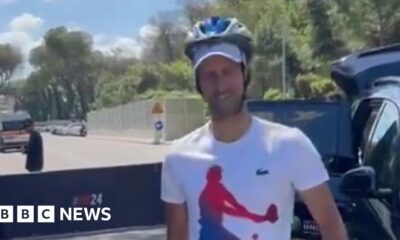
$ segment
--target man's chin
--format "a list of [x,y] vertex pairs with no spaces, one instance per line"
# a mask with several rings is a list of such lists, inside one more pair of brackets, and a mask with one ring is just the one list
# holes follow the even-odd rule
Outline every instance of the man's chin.
[[221,120],[225,119],[230,118],[237,115],[242,112],[243,106],[243,104],[238,106],[229,108],[212,108],[215,110],[211,110],[211,117],[215,120]]

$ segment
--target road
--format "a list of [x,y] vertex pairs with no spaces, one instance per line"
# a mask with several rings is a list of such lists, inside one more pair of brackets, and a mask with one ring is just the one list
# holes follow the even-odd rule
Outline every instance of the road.
[[[42,133],[43,138],[45,157],[44,171],[53,171],[58,170],[90,168],[109,166],[118,166],[158,162],[162,161],[168,149],[169,145],[154,145],[147,143],[139,143],[98,138],[89,136],[85,138],[77,137],[56,136],[46,133]],[[141,240],[160,240],[165,239],[165,228],[161,226],[145,229],[126,229],[119,232],[109,232],[92,235],[78,236],[69,236],[51,237],[51,239],[68,239],[81,240],[85,239],[92,240],[112,240],[134,239]],[[0,171],[1,175],[28,173],[24,168],[25,162],[25,155],[18,153],[6,153],[0,155]]]
[[[169,145],[153,145],[151,144],[109,140],[90,136],[86,138],[78,137],[55,136],[47,133],[42,133],[43,139],[45,156],[44,171],[51,171],[69,169],[74,169],[91,168],[107,166],[116,166],[138,164],[158,162],[162,160],[168,150]],[[12,153],[0,154],[0,175],[26,173],[25,166],[25,155],[18,153]]]

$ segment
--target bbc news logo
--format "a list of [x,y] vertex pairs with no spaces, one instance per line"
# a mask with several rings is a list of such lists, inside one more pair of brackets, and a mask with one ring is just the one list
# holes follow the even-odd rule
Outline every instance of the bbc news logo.
[[89,221],[99,221],[106,222],[111,220],[111,209],[108,207],[101,207],[103,200],[103,193],[93,193],[91,194],[86,194],[74,196],[72,200],[72,207],[65,208],[61,207],[56,209],[56,207],[52,205],[38,205],[40,206],[22,205],[15,206],[11,205],[0,205],[0,223],[15,223],[13,222],[22,223],[54,223],[57,221],[65,222],[66,221],[70,222]]
[[76,207],[62,208],[58,208],[58,215],[55,210],[56,210],[55,206],[47,205],[40,205],[35,208],[35,206],[27,206],[23,205],[15,206],[10,206],[0,205],[0,223],[15,223],[13,222],[22,223],[55,223],[56,219],[62,222],[69,221],[69,222],[80,221],[111,221],[111,209],[106,207],[102,208]]

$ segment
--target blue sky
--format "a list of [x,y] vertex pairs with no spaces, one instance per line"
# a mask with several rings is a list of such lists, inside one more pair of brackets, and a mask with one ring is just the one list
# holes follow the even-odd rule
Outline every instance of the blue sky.
[[[20,48],[26,57],[32,48],[40,44],[41,38],[48,29],[61,25],[72,29],[77,29],[85,31],[91,34],[94,38],[94,47],[103,51],[110,49],[117,46],[126,49],[126,53],[132,55],[140,53],[140,47],[137,43],[138,36],[145,37],[155,32],[149,23],[150,17],[154,16],[161,11],[178,10],[176,0],[95,0],[0,0],[0,43],[8,42]],[[25,62],[19,71],[18,75],[26,75],[31,71],[31,67]]]
[[44,20],[43,30],[56,26],[63,25],[74,27],[78,26],[94,34],[99,34],[122,35],[132,37],[136,35],[141,27],[147,23],[150,17],[155,15],[159,11],[176,9],[175,0],[149,0],[147,1],[135,0],[44,0],[0,0],[0,31],[7,31],[8,25],[12,19],[25,13],[29,13]]

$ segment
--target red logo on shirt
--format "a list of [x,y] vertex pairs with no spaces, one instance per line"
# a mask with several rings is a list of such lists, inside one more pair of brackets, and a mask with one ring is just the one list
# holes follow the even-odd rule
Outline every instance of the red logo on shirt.
[[[247,219],[257,223],[267,222],[274,223],[278,220],[277,207],[275,204],[271,204],[267,209],[265,214],[256,214],[248,211],[245,206],[241,205],[230,191],[221,183],[222,177],[222,168],[218,166],[213,166],[209,168],[206,176],[207,180],[206,186],[201,193],[199,201],[201,218],[200,218],[199,222],[201,226],[200,235],[200,240],[214,240],[218,239],[229,240],[238,240],[240,239],[223,226],[223,214],[227,215]],[[253,234],[251,239],[258,239],[258,234]]]

